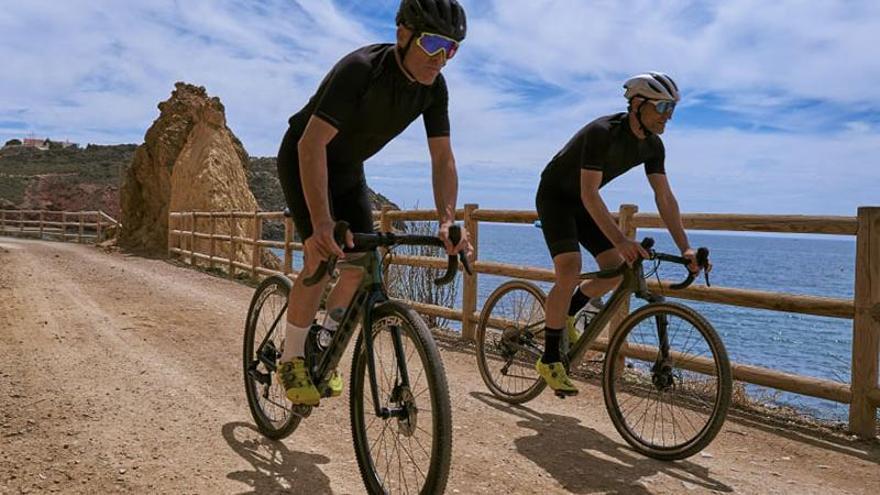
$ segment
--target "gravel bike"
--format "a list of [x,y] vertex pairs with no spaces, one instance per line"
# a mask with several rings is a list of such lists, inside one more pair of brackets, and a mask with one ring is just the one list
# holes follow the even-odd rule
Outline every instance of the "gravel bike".
[[[362,269],[365,275],[333,334],[313,323],[306,344],[306,358],[314,384],[325,398],[331,394],[327,383],[352,338],[357,333],[350,375],[350,419],[356,458],[368,493],[440,493],[445,489],[450,465],[452,433],[450,402],[444,367],[431,333],[420,316],[407,305],[389,298],[383,284],[382,260],[377,249],[403,245],[443,246],[442,240],[433,236],[386,233],[365,234],[354,233],[354,248],[344,248],[345,253],[365,253],[358,258],[339,262]],[[245,387],[249,406],[255,422],[261,433],[272,439],[281,439],[291,434],[312,411],[311,406],[292,406],[274,375],[284,344],[286,314],[292,282],[286,276],[269,276],[257,288],[251,302],[245,326],[243,357]],[[305,279],[306,286],[316,284],[328,273],[335,277],[337,260],[333,258],[321,263],[315,273]],[[455,276],[458,266],[457,256],[449,256],[445,275],[434,281],[438,284],[450,283]],[[333,234],[341,247],[349,225],[338,221]],[[449,231],[449,240],[456,245],[461,237],[460,227],[454,225]],[[471,271],[463,252],[459,257],[466,270]]]
[[[577,342],[568,343],[563,331],[562,361],[569,372],[581,361],[588,349],[603,351],[602,384],[606,407],[617,431],[639,453],[662,460],[684,459],[699,452],[713,440],[725,420],[732,393],[732,374],[728,357],[721,339],[710,323],[696,311],[682,304],[666,302],[663,296],[648,290],[643,262],[655,261],[654,274],[662,261],[687,266],[690,262],[687,258],[653,251],[653,239],[646,238],[641,243],[651,256],[630,266],[625,263],[616,268],[581,274],[581,279],[622,277],[622,281],[601,309],[587,321],[589,313],[581,311],[577,325],[585,329]],[[543,353],[545,294],[536,284],[521,280],[511,280],[498,287],[488,298],[482,311],[477,333],[477,360],[480,373],[486,385],[495,396],[509,403],[524,403],[538,396],[546,386],[533,366]],[[609,329],[610,338],[599,338],[603,330],[632,294],[648,303],[630,313],[616,329]],[[700,248],[697,254],[698,263],[704,271],[708,286],[708,249]],[[685,281],[668,286],[675,290],[689,287],[697,274],[689,272]]]

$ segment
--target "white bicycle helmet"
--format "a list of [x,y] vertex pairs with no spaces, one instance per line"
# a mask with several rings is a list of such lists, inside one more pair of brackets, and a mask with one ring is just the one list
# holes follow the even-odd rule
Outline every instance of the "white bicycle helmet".
[[627,80],[623,86],[626,90],[624,95],[627,101],[637,96],[652,100],[669,100],[677,102],[680,100],[680,94],[677,86],[671,77],[661,72],[649,72],[637,75]]

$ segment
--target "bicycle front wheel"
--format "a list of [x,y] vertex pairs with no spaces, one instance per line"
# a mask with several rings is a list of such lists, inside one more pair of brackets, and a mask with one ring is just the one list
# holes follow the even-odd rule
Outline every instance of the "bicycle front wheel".
[[286,313],[292,283],[287,277],[273,276],[264,280],[256,290],[251,302],[245,326],[243,353],[244,379],[247,401],[255,422],[261,433],[272,439],[278,439],[286,437],[296,429],[302,419],[302,415],[294,413],[283,386],[274,379],[275,370],[282,351],[285,335]]
[[544,304],[546,299],[542,290],[534,284],[521,280],[511,280],[499,286],[489,297],[484,306],[477,331],[477,359],[479,370],[485,384],[495,396],[509,403],[517,404],[524,403],[538,396],[546,385],[535,369],[535,364],[544,352]]
[[627,317],[610,341],[604,364],[603,387],[606,406],[614,425],[623,438],[636,450],[647,456],[663,460],[676,460],[690,457],[705,448],[714,438],[723,424],[731,398],[732,378],[729,360],[721,339],[708,321],[689,307],[672,303],[656,303],[644,306]]
[[[373,308],[371,328],[363,330],[355,345],[350,386],[350,411],[355,452],[362,477],[369,493],[442,493],[446,485],[451,461],[452,426],[450,401],[444,368],[434,340],[424,322],[411,308],[394,301],[388,301]],[[364,339],[371,339],[378,398],[373,398],[368,362],[371,357]]]

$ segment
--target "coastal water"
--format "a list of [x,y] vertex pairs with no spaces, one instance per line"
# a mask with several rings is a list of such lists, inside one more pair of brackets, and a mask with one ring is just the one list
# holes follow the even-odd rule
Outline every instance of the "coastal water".
[[[710,280],[716,286],[849,299],[853,297],[854,284],[855,238],[838,237],[745,235],[720,233],[690,232],[691,245],[709,247],[714,268]],[[689,301],[683,301],[707,317],[722,336],[732,361],[766,367],[786,372],[849,383],[850,378],[852,320],[812,316]],[[540,229],[527,225],[481,223],[479,235],[479,259],[551,269],[552,262],[544,244]],[[819,418],[845,421],[848,408],[843,404],[751,386],[749,391],[772,404],[792,406]],[[478,309],[498,285],[505,281],[505,277],[480,275],[478,279]],[[668,234],[660,230],[641,230],[638,237],[651,236],[657,241],[656,249],[672,253],[677,252]],[[676,265],[664,265],[659,272],[663,279],[682,279],[684,270]],[[592,258],[584,252],[584,271],[596,269]],[[539,284],[547,291],[550,284]]]

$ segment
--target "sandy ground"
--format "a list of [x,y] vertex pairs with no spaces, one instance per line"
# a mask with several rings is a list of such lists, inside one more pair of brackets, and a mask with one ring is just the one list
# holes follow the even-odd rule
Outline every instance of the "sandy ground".
[[[327,401],[288,438],[281,442],[267,441],[254,430],[244,396],[240,359],[242,327],[252,288],[162,261],[104,252],[91,246],[0,238],[0,493],[363,493],[349,432],[347,396]],[[546,393],[524,407],[508,407],[486,394],[472,353],[447,345],[442,350],[453,402],[454,450],[448,493],[677,493],[880,493],[880,445],[736,413],[705,452],[685,461],[666,463],[642,457],[627,447],[608,420],[597,384],[581,383],[581,396],[563,401]]]

